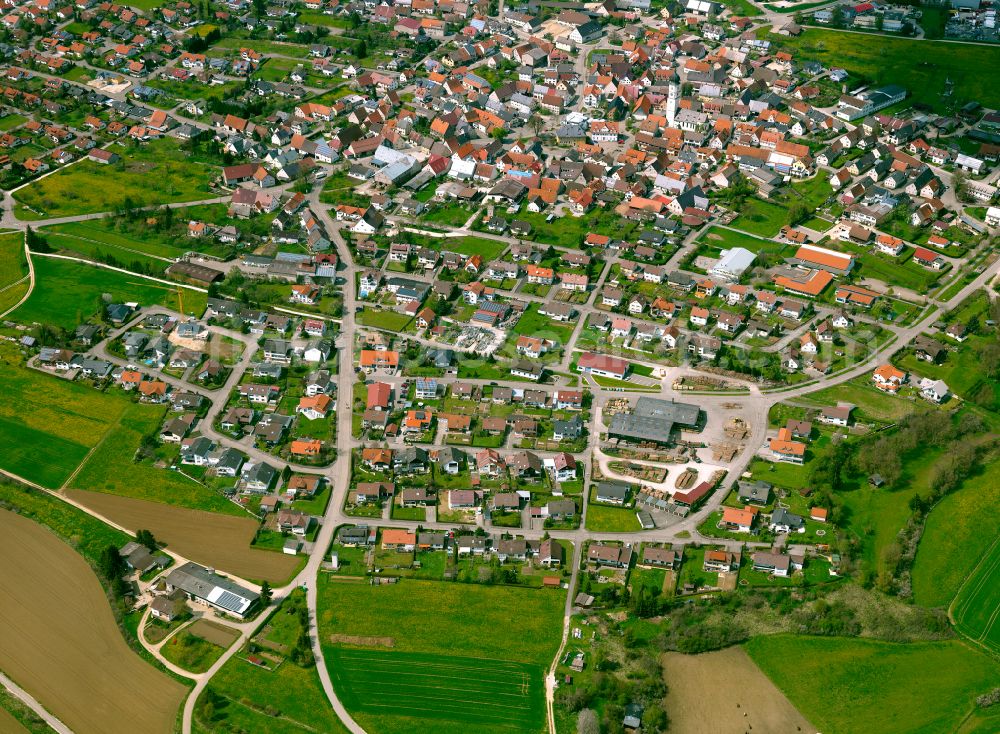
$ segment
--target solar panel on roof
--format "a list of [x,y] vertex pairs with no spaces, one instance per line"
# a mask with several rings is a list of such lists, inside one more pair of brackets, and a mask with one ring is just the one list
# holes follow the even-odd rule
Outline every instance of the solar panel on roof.
[[229,591],[224,591],[215,602],[216,605],[230,611],[238,611],[242,609],[246,602],[243,598]]

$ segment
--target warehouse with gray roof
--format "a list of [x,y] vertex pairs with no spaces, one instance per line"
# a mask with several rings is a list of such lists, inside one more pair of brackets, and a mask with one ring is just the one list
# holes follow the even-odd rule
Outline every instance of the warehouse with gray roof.
[[698,424],[700,416],[700,408],[695,405],[648,397],[640,397],[631,413],[614,415],[608,432],[610,438],[616,438],[635,443],[651,443],[665,445],[672,443],[675,427],[694,429]]

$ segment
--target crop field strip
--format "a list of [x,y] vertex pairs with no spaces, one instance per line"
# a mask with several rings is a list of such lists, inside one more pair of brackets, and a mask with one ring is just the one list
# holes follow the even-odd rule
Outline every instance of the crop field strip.
[[972,573],[957,595],[954,603],[953,616],[958,629],[975,641],[995,652],[1000,652],[1000,581],[1000,539],[997,539],[986,553],[982,562]]
[[332,649],[330,667],[348,706],[359,710],[422,718],[447,719],[477,724],[520,728],[531,727],[540,720],[543,694],[543,670],[536,665],[496,660],[415,653],[378,652],[336,647]]
[[109,397],[83,387],[29,370],[18,370],[0,366],[0,378],[5,386],[5,397],[0,403],[0,445],[5,446],[0,458],[0,467],[50,488],[58,488],[84,460],[88,453],[118,422],[130,403],[125,399]]

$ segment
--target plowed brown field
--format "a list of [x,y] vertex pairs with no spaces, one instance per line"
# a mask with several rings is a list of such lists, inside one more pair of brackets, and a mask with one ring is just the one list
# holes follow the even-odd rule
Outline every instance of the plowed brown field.
[[64,492],[69,497],[130,530],[148,529],[171,550],[196,562],[251,580],[266,580],[272,584],[286,582],[304,561],[304,557],[296,557],[277,552],[253,549],[250,545],[258,524],[251,518],[225,515],[110,494],[71,489]]
[[45,528],[12,512],[0,510],[0,593],[0,668],[77,734],[171,734],[187,689],[140,658],[126,645],[98,579],[83,558]]

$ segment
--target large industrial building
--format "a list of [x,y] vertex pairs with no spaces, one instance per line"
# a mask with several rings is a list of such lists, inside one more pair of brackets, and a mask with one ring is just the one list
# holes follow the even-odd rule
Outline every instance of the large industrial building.
[[649,397],[640,397],[631,413],[614,415],[608,433],[610,438],[616,438],[634,443],[651,443],[666,445],[672,443],[675,427],[694,429],[698,424],[700,416],[700,408],[695,405],[682,403]]

